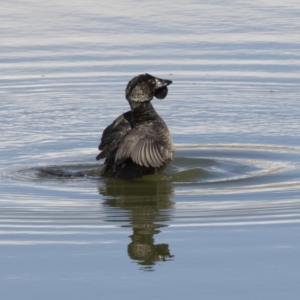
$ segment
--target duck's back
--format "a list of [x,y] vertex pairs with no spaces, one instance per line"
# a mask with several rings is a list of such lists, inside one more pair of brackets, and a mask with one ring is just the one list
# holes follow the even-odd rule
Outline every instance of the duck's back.
[[100,144],[99,144],[98,148],[101,152],[97,155],[96,159],[98,160],[109,157],[119,146],[119,145],[128,131],[129,131],[133,128],[134,124],[132,118],[132,116],[131,111],[127,111],[127,112],[121,115],[111,124],[104,130],[102,135]]

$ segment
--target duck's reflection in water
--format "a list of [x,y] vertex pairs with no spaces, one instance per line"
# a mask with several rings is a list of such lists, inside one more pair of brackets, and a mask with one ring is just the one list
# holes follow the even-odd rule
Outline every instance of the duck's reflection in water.
[[170,252],[168,244],[163,243],[159,244],[155,244],[154,235],[160,233],[160,228],[168,226],[166,222],[170,221],[173,204],[170,198],[173,194],[173,186],[171,182],[147,181],[136,181],[108,179],[103,181],[103,185],[99,187],[99,192],[103,195],[105,200],[103,204],[107,214],[107,221],[112,222],[121,222],[126,224],[121,227],[132,227],[133,233],[130,237],[131,241],[128,246],[127,250],[130,258],[138,262],[142,269],[150,271],[154,270],[153,267],[157,262],[171,260],[173,256]]

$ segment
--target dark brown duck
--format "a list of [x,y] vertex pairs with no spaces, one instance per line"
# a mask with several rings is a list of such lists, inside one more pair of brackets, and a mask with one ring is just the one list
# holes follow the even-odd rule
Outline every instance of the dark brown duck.
[[100,175],[105,177],[126,178],[136,178],[159,172],[173,159],[174,145],[167,126],[163,120],[157,113],[151,103],[152,98],[164,99],[167,96],[168,90],[167,86],[173,81],[157,78],[149,74],[142,74],[129,81],[126,90],[126,99],[128,100],[131,110],[121,115],[103,131],[101,142],[98,148],[101,151],[96,158],[97,160],[105,158],[105,161],[100,170]]

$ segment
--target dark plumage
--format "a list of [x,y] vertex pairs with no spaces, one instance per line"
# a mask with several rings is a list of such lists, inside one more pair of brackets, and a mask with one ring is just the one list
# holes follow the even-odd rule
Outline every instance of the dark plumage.
[[126,98],[130,104],[131,110],[121,115],[103,131],[101,142],[98,148],[101,150],[96,159],[106,158],[104,164],[100,170],[100,175],[105,177],[128,178],[135,178],[150,174],[154,174],[164,168],[173,158],[174,146],[167,126],[163,120],[156,112],[151,103],[154,96],[159,99],[163,99],[167,96],[168,90],[167,86],[173,82],[171,81],[154,77],[148,74],[142,74],[132,79],[128,84],[126,90]]

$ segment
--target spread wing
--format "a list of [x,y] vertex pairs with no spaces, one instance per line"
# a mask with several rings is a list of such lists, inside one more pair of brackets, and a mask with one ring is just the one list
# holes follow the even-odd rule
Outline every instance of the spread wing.
[[130,157],[134,162],[140,165],[148,167],[150,166],[154,167],[158,167],[164,164],[165,160],[161,154],[160,150],[160,146],[158,142],[157,138],[154,133],[150,132],[146,132],[139,128],[133,128],[124,138],[118,149],[116,153],[115,161],[116,165],[122,163],[125,159]]
[[119,145],[129,130],[131,130],[134,125],[131,114],[131,110],[121,115],[111,124],[104,130],[102,135],[100,144],[98,148],[101,152],[97,155],[96,159],[98,160],[102,158],[108,157],[113,151],[119,147]]

